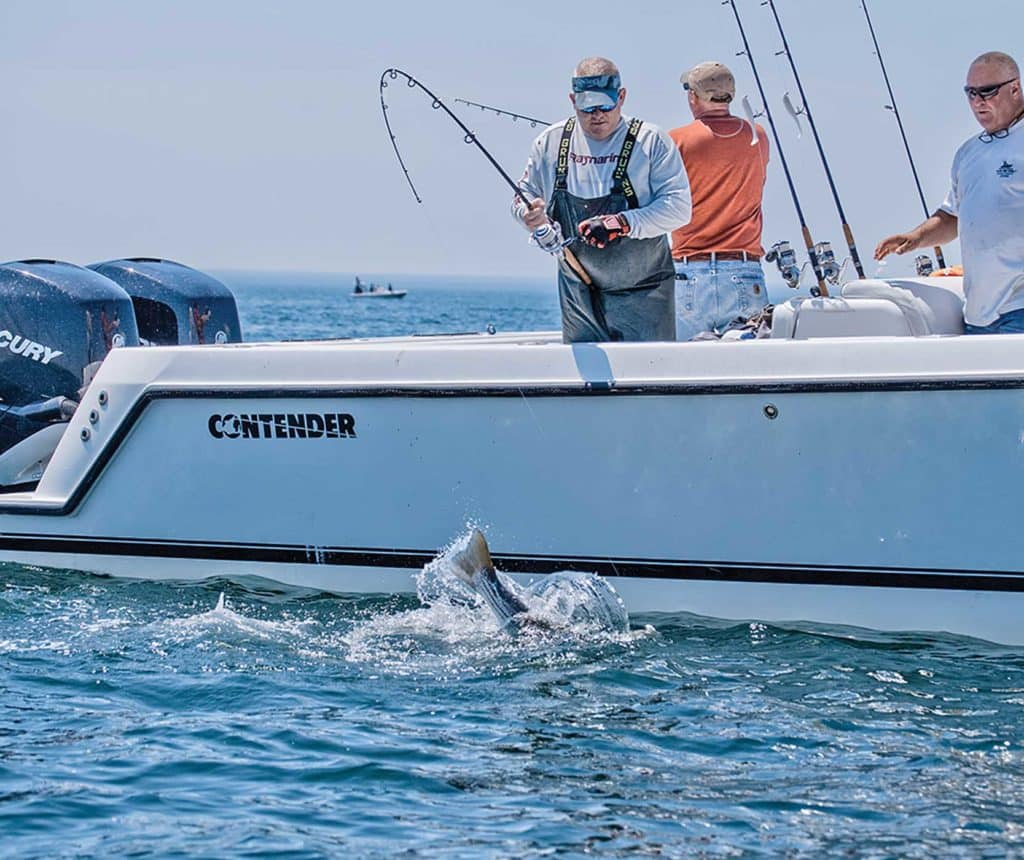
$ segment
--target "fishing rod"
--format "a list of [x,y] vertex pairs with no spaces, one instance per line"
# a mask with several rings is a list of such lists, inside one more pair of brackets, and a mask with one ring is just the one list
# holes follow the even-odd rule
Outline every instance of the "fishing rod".
[[[389,68],[382,73],[379,85],[380,101],[384,120],[394,151],[417,203],[423,202],[417,191],[397,144],[397,139],[390,124],[384,91],[389,85],[388,81],[402,76],[410,88],[418,88],[431,98],[433,108],[443,110],[459,127],[464,133],[464,142],[475,145],[491,164],[513,191],[514,195],[529,209],[531,202],[492,155],[479,141],[476,136],[430,89],[407,73],[397,68]],[[532,232],[532,238],[541,248],[563,259],[586,285],[592,285],[592,280],[575,255],[567,246],[579,238],[574,236],[564,240],[556,227],[548,222]]]
[[539,126],[547,126],[551,124],[543,120],[495,107],[460,98],[455,98],[454,101],[468,106],[480,108],[483,111],[492,112],[499,116],[509,116],[514,122],[521,119],[529,122],[532,128]]
[[845,215],[809,105],[775,5],[774,0],[763,0],[762,5],[770,8],[783,44],[783,50],[777,53],[786,55],[799,91],[803,106],[803,111],[807,117],[838,212],[852,261],[860,278],[866,277],[864,271],[851,229]]
[[[819,260],[819,246],[815,245],[802,208],[788,163],[785,157],[777,130],[747,38],[735,0],[723,0],[722,5],[730,5],[745,49],[740,54],[747,56],[762,102],[764,114],[770,126],[789,189],[799,220],[804,241],[811,264],[818,282],[819,295],[828,296],[828,291]],[[796,288],[800,275],[800,270],[796,264],[795,254],[787,241],[774,244],[766,257],[770,261],[776,262],[783,277],[790,286]],[[751,123],[754,127],[753,117]]]
[[[926,202],[918,172],[912,154],[906,133],[876,36],[872,21],[865,0],[861,0],[861,4],[868,26],[874,47],[874,51],[879,63],[889,96],[890,102],[885,107],[893,112],[897,122],[903,143],[926,219],[932,215]],[[935,244],[934,249],[938,263],[941,269],[946,266],[941,246]]]
[[479,141],[474,133],[427,87],[407,73],[397,68],[388,68],[382,74],[380,80],[380,98],[383,116],[393,148],[416,200],[422,204],[422,200],[417,191],[397,144],[397,139],[391,127],[388,115],[388,106],[385,99],[384,90],[389,86],[388,79],[395,80],[400,75],[406,79],[407,85],[411,88],[419,88],[431,98],[433,108],[442,110],[461,128],[465,135],[464,141],[468,144],[474,144],[487,159],[511,188],[515,196],[529,207],[530,201],[497,161]]

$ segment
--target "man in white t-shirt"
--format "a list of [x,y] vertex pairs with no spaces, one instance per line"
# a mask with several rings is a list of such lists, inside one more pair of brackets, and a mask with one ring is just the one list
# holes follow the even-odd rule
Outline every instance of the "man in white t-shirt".
[[667,134],[651,124],[621,115],[626,95],[617,66],[606,58],[594,57],[579,62],[572,79],[573,116],[548,128],[535,139],[519,187],[532,204],[528,207],[517,197],[512,203],[512,214],[529,231],[556,224],[565,240],[573,240],[559,266],[559,289],[564,342],[675,340],[674,286],[675,276],[667,234],[691,219],[691,191],[679,152]]
[[950,241],[960,235],[964,271],[965,329],[968,334],[1024,333],[1024,122],[1024,102],[1019,67],[1012,57],[1000,52],[989,52],[978,57],[969,68],[965,90],[972,112],[984,131],[964,143],[955,154],[951,173],[952,187],[941,207],[930,218],[909,232],[882,239],[874,253],[877,261],[892,253],[903,253]]

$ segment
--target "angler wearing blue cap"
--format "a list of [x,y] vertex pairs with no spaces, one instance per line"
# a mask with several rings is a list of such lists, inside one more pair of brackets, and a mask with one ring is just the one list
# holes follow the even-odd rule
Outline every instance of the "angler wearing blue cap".
[[572,258],[559,257],[559,286],[564,342],[675,340],[674,267],[666,234],[690,221],[691,191],[679,152],[667,134],[655,126],[621,115],[626,95],[616,65],[605,58],[587,58],[575,68],[570,96],[576,115],[547,128],[535,140],[519,187],[532,202],[528,208],[517,197],[512,205],[513,216],[532,233],[550,223],[571,243]]

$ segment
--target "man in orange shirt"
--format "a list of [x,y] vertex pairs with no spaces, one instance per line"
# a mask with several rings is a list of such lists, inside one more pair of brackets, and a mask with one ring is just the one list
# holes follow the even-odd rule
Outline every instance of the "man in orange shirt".
[[669,132],[681,154],[692,189],[693,213],[690,223],[672,232],[672,253],[676,271],[676,340],[687,341],[703,331],[721,333],[732,321],[751,317],[768,303],[764,275],[761,265],[762,197],[769,154],[766,131],[730,114],[730,104],[735,94],[735,79],[727,67],[717,62],[703,62],[681,76],[694,122]]

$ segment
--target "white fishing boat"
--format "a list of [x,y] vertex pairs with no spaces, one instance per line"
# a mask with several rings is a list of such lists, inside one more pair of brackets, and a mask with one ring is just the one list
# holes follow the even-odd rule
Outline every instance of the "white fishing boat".
[[[52,403],[53,384],[20,410],[25,422],[20,442],[8,436],[0,459],[0,560],[137,577],[196,578],[250,574],[337,592],[411,592],[419,568],[471,522],[485,530],[498,569],[529,577],[560,570],[593,571],[609,578],[631,611],[684,611],[730,619],[841,624],[892,630],[950,631],[1008,643],[1024,644],[1024,542],[1018,520],[1024,504],[1024,337],[961,335],[959,278],[913,278],[848,283],[841,298],[795,299],[776,309],[769,338],[732,342],[563,344],[554,332],[396,338],[324,342],[113,348],[85,384],[79,403]],[[24,368],[23,392],[75,351],[74,326],[44,331],[52,312],[29,333],[0,318],[0,379]]]

